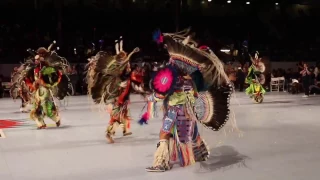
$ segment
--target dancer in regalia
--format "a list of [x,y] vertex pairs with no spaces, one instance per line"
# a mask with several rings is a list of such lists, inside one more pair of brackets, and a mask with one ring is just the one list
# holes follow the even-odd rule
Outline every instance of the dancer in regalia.
[[171,163],[178,160],[181,166],[186,166],[191,165],[198,161],[205,161],[209,155],[209,151],[208,147],[200,135],[198,124],[199,123],[215,131],[217,131],[224,126],[229,116],[229,100],[233,89],[224,70],[224,65],[210,49],[204,46],[197,48],[197,43],[192,40],[188,30],[183,32],[175,34],[171,34],[167,33],[163,34],[158,30],[154,35],[154,39],[159,43],[163,43],[167,50],[170,56],[169,64],[157,72],[151,82],[154,92],[149,98],[149,101],[154,102],[163,101],[164,111],[163,125],[160,130],[159,139],[152,166],[145,169],[150,172],[163,172],[172,168]]
[[68,79],[66,74],[65,74],[68,64],[65,58],[58,56],[56,52],[51,50],[52,46],[56,43],[55,42],[50,45],[48,49],[41,47],[35,52],[28,50],[32,54],[32,58],[30,58],[23,64],[21,66],[18,71],[19,75],[14,82],[17,83],[24,83],[28,88],[30,94],[31,92],[31,97],[32,109],[30,113],[30,118],[36,122],[38,129],[42,129],[46,128],[46,124],[43,118],[48,117],[54,121],[58,128],[61,123],[61,119],[59,115],[58,108],[54,101],[54,97],[61,98],[63,99],[67,94],[68,90]]
[[130,119],[128,113],[129,109],[128,109],[130,89],[131,85],[130,80],[130,75],[131,71],[129,62],[132,55],[140,50],[136,47],[131,53],[127,54],[123,49],[123,41],[121,38],[120,41],[116,41],[116,55],[112,55],[106,52],[102,51],[98,52],[96,56],[91,58],[89,64],[87,65],[88,69],[87,75],[88,91],[95,103],[102,103],[107,105],[107,110],[110,115],[109,127],[107,127],[106,134],[107,141],[110,143],[115,143],[113,138],[117,126],[122,127],[123,132],[123,136],[127,136],[133,133],[129,131],[130,127]]
[[15,100],[19,98],[21,99],[20,113],[21,112],[26,113],[30,111],[29,107],[27,106],[30,104],[31,94],[29,89],[22,77],[21,71],[22,71],[21,67],[23,67],[22,65],[20,68],[16,67],[13,72],[11,76],[11,81],[10,96]]
[[265,78],[264,74],[263,74],[265,70],[265,66],[264,64],[259,57],[259,53],[257,51],[254,58],[254,60],[250,55],[250,58],[252,62],[252,64],[248,70],[248,74],[245,81],[249,86],[246,90],[246,94],[250,96],[250,98],[252,98],[254,102],[258,103],[262,103],[262,100],[263,102],[265,92],[266,92],[262,85],[265,83]]

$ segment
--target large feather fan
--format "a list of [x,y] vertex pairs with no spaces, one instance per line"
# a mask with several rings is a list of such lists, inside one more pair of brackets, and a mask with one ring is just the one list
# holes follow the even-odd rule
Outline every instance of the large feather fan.
[[224,70],[224,65],[216,55],[211,51],[207,52],[197,48],[198,45],[188,36],[189,30],[176,34],[163,33],[163,41],[171,57],[171,61],[177,66],[191,75],[199,91],[199,97],[196,102],[196,113],[199,121],[207,127],[215,131],[220,130],[228,120],[230,111],[229,107],[230,101],[230,97],[233,91],[233,87],[230,83],[227,75]]
[[214,131],[219,131],[225,124],[229,119],[230,109],[229,110],[230,102],[230,98],[233,91],[233,88],[230,83],[230,85],[221,86],[220,88],[216,88],[212,86],[208,91],[204,92],[200,92],[196,101],[195,110],[198,120],[206,127]]
[[115,62],[115,60],[113,56],[106,52],[102,51],[101,51],[97,53],[97,55],[92,58],[91,59],[88,68],[87,77],[88,89],[89,93],[92,97],[95,103],[100,103],[103,101],[104,103],[108,103],[113,100],[113,99],[119,95],[119,92],[117,86],[121,81],[120,76],[119,78],[120,73],[119,71],[119,75],[115,74],[118,70],[111,67],[113,62]]
[[48,62],[49,66],[51,66],[60,70],[62,70],[63,74],[67,74],[68,73],[67,70],[69,66],[70,68],[70,65],[66,58],[60,56],[54,51],[52,51],[49,57],[48,56],[45,60]]

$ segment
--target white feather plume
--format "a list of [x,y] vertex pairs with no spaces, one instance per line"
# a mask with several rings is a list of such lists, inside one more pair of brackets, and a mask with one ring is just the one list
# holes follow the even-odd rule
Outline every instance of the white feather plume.
[[115,42],[115,46],[116,54],[119,54],[120,53],[119,48],[119,44],[117,39]]

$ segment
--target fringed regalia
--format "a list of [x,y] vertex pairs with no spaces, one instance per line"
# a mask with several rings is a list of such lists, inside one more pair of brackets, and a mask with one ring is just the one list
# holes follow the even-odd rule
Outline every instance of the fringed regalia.
[[15,70],[15,72],[12,73],[11,80],[10,96],[15,100],[19,98],[21,99],[20,113],[21,112],[26,113],[30,111],[31,110],[27,107],[30,103],[31,97],[31,93],[28,86],[27,85],[24,80],[23,76],[22,71],[24,68],[24,66],[22,66]]
[[[199,123],[212,130],[217,131],[224,126],[229,117],[229,100],[233,89],[224,70],[224,65],[214,54],[210,49],[200,49],[196,47],[198,45],[188,36],[189,30],[178,34],[162,34],[158,32],[153,36],[159,43],[163,42],[169,53],[170,57],[169,65],[159,70],[155,75],[151,83],[154,91],[153,95],[149,97],[150,105],[150,109],[153,109],[151,104],[159,101],[163,101],[164,111],[163,125],[160,131],[160,140],[157,146],[152,166],[146,169],[148,172],[164,172],[172,167],[171,163],[178,160],[181,166],[187,166],[199,161],[205,161],[209,156],[209,148],[200,135],[198,124]],[[149,116],[152,116],[153,112],[148,112]]]
[[[30,113],[30,118],[37,122],[38,129],[43,129],[47,127],[43,119],[47,116],[55,122],[57,126],[60,126],[60,118],[57,105],[55,105],[54,98],[62,99],[67,96],[68,92],[68,85],[69,79],[66,73],[68,67],[68,63],[66,59],[57,55],[56,51],[50,51],[54,43],[49,46],[48,50],[42,47],[38,49],[36,53],[30,50],[28,51],[34,56],[30,58],[23,64],[21,66],[16,74],[13,79],[13,85],[18,84],[19,85],[25,85],[31,95],[30,97],[32,104],[32,109]],[[14,92],[16,86],[13,86],[12,92]]]
[[124,136],[130,135],[133,133],[129,132],[130,126],[130,121],[128,113],[128,109],[130,89],[131,85],[130,80],[130,73],[131,73],[129,61],[133,54],[139,51],[139,48],[135,48],[131,53],[127,54],[123,49],[123,42],[121,39],[120,42],[116,41],[116,55],[112,55],[106,52],[101,51],[97,53],[97,55],[91,58],[89,64],[87,65],[88,69],[87,76],[88,92],[96,104],[103,103],[107,105],[107,110],[110,114],[110,121],[106,131],[106,136],[109,143],[113,143],[114,141],[112,136],[115,134],[116,126],[119,125],[122,127]]
[[259,53],[257,52],[256,52],[254,60],[251,56],[252,65],[251,65],[248,70],[248,74],[246,77],[245,82],[250,85],[249,86],[246,90],[246,94],[250,96],[256,103],[260,103],[263,101],[263,97],[266,91],[265,90],[262,85],[265,83],[265,78],[264,74],[263,74],[265,70],[265,66],[264,64],[259,57]]
[[144,76],[142,70],[139,66],[137,69],[135,69],[132,71],[130,76],[132,89],[136,92],[142,93],[146,93],[145,84],[144,79],[145,81]]

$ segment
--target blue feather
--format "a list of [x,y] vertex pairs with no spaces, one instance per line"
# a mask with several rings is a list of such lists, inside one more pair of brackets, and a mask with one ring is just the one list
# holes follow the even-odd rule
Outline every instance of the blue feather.
[[160,43],[161,32],[159,29],[157,30],[153,33],[153,40],[158,43]]

